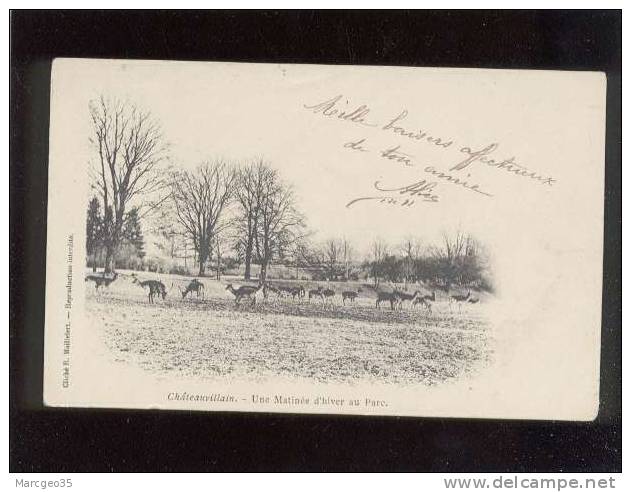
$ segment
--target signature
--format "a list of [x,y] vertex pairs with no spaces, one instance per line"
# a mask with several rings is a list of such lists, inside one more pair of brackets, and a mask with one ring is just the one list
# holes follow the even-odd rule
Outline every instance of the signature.
[[380,181],[376,181],[373,186],[378,191],[386,193],[394,193],[390,195],[367,196],[356,198],[347,203],[345,207],[349,208],[355,204],[362,201],[376,201],[383,204],[390,205],[397,205],[403,207],[409,207],[419,202],[431,202],[435,203],[439,201],[439,196],[433,192],[437,186],[437,182],[429,182],[423,179],[417,182],[397,188],[382,188]]

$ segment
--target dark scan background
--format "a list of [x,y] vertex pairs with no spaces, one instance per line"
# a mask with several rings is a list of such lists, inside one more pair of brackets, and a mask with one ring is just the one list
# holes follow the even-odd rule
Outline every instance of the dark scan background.
[[[184,11],[13,11],[11,15],[10,245],[10,472],[165,471],[283,471],[570,472],[621,472],[621,11]],[[42,385],[50,65],[54,57],[85,57],[426,66],[605,71],[608,78],[603,311],[600,415],[591,423],[253,414],[51,409],[42,407]]]

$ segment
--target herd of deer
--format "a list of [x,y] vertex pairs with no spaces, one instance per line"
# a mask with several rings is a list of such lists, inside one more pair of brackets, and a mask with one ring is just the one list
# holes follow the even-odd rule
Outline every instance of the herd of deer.
[[[265,299],[271,293],[280,298],[290,298],[294,300],[300,300],[307,297],[309,301],[313,299],[319,299],[324,303],[332,301],[337,293],[333,289],[320,287],[306,291],[302,285],[293,287],[281,286],[276,286],[269,284],[261,284],[257,286],[244,285],[235,289],[232,284],[228,284],[225,288],[235,296],[235,304],[239,304],[244,299],[248,299],[254,306],[258,294],[262,289]],[[413,307],[421,305],[431,314],[432,310],[432,303],[436,301],[436,294],[423,294],[418,290],[412,294],[396,290],[390,292],[384,291],[377,291],[376,308],[380,309],[382,302],[389,302],[391,310],[401,309],[406,301]],[[132,282],[147,290],[149,303],[154,303],[154,296],[161,296],[164,301],[167,295],[166,287],[161,281],[155,280],[139,281],[135,274],[132,274]],[[199,297],[205,298],[204,284],[196,279],[192,279],[184,289],[179,288],[182,298],[186,298],[190,294],[194,293]],[[118,274],[114,273],[112,277],[93,275],[87,275],[85,281],[93,281],[97,291],[103,287],[107,287],[118,278]],[[475,304],[480,301],[468,291],[466,295],[450,295],[449,300],[450,306],[456,303],[459,307],[465,303]],[[345,306],[347,301],[354,303],[362,289],[346,290],[341,292],[342,302]]]
[[[167,294],[166,286],[160,281],[156,280],[151,280],[139,281],[135,274],[132,274],[132,283],[136,284],[144,289],[148,289],[148,297],[149,303],[154,303],[154,296],[161,296],[163,300],[166,298]],[[103,287],[107,287],[118,278],[118,274],[114,273],[112,277],[108,277],[95,275],[87,275],[85,281],[90,281],[94,282],[96,291]],[[198,298],[202,294],[204,294],[204,284],[194,278],[186,287],[185,289],[179,289],[184,299],[189,293],[196,292]]]
[[[256,301],[256,294],[263,289],[263,296],[267,298],[270,293],[276,296],[277,299],[284,298],[290,298],[294,300],[300,300],[306,298],[310,301],[313,299],[319,299],[325,303],[333,299],[336,294],[335,290],[320,287],[306,291],[302,285],[292,287],[268,285],[252,286],[242,286],[236,289],[230,284],[226,287],[235,297],[235,303],[239,303],[244,298],[248,298],[254,304]],[[354,302],[358,296],[361,289],[356,291],[348,290],[341,292],[342,301],[345,306],[347,301]]]

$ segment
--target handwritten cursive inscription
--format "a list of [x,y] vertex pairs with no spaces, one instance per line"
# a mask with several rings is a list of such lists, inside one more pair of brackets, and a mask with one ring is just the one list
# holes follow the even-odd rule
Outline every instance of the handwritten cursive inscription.
[[381,157],[390,160],[403,164],[407,166],[413,166],[412,158],[413,156],[402,151],[400,146],[398,145],[393,147],[385,149],[380,152]]
[[449,148],[453,143],[452,139],[444,142],[442,138],[433,136],[421,130],[416,131],[412,131],[397,125],[398,123],[406,118],[408,114],[408,110],[403,110],[402,112],[382,127],[382,130],[387,130],[404,137],[433,144],[443,148]]
[[364,144],[366,139],[362,137],[362,139],[355,141],[350,141],[344,144],[344,148],[345,148],[362,152],[369,152],[369,150],[364,147]]
[[[431,166],[425,166],[423,171],[441,180],[487,197],[492,197],[492,194],[481,189],[480,185],[469,181],[471,174],[467,174],[467,179],[438,170]],[[417,165],[413,160],[413,156],[402,151],[400,146],[394,146],[378,152],[379,157],[386,159],[402,164],[409,167],[414,167]],[[344,144],[343,147],[350,150],[369,153],[371,152],[367,147],[366,137],[355,141],[350,141]],[[377,181],[374,187],[380,191],[400,191],[404,193],[407,191],[415,191],[411,188],[401,188],[393,190],[380,189]],[[365,197],[361,200],[379,200],[384,197]],[[418,183],[427,184],[424,180]],[[428,190],[433,188],[424,188],[424,191]],[[437,196],[436,199],[430,201],[438,201]]]
[[521,177],[526,177],[538,181],[542,184],[547,184],[551,186],[557,181],[551,177],[545,177],[515,162],[515,157],[511,157],[507,159],[501,160],[490,159],[486,156],[496,151],[499,146],[497,143],[493,143],[478,151],[474,151],[469,147],[465,147],[461,148],[460,152],[466,154],[467,158],[457,164],[450,169],[452,171],[461,171],[477,161],[498,169],[502,169]]
[[434,182],[429,182],[423,179],[417,182],[399,187],[391,188],[381,188],[380,181],[376,181],[372,186],[378,191],[388,193],[395,193],[391,195],[367,196],[354,199],[347,203],[346,207],[349,208],[356,203],[364,201],[376,201],[388,205],[399,205],[405,207],[411,206],[418,202],[439,202],[439,196],[433,192],[438,183]]
[[[342,95],[339,95],[323,102],[313,105],[303,105],[305,109],[309,110],[316,114],[319,113],[326,117],[331,117],[362,125],[372,127],[376,127],[377,123],[372,123],[366,118],[370,112],[369,107],[363,104],[351,110],[348,109],[348,101],[342,102]],[[346,108],[342,109],[345,104]]]
[[466,181],[462,180],[458,178],[442,172],[435,169],[431,166],[424,167],[425,172],[451,183],[486,196],[492,197],[493,195],[480,189],[479,184],[471,184]]
[[[377,123],[378,119],[374,118],[368,105],[364,104],[357,106],[352,105],[341,94],[316,104],[303,104],[303,108],[315,114],[320,114],[325,117],[344,121],[368,127],[378,127],[374,130],[382,131],[407,140],[428,144],[440,150],[458,151],[450,148],[456,145],[456,140],[433,135],[428,131],[411,129],[412,125],[404,126],[409,114],[405,108],[395,116]],[[458,178],[457,174],[477,162],[482,164],[540,184],[551,186],[557,183],[556,179],[532,170],[517,162],[517,158],[496,159],[489,157],[499,148],[499,143],[492,143],[479,150],[475,150],[469,145],[461,146],[459,151],[466,156],[450,168],[451,174],[447,174],[430,166],[425,168],[425,171],[449,182],[483,195],[492,196],[491,194],[481,190],[479,186]],[[381,157],[408,166],[414,166],[413,155],[407,152],[403,152],[400,145],[392,145],[379,152]],[[366,138],[360,140],[348,142],[343,146],[348,149],[366,153],[370,151],[365,144]],[[472,175],[467,172],[467,179]]]

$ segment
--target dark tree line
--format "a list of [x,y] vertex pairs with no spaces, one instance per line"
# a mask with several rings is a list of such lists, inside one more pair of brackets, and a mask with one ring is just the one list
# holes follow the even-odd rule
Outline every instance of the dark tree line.
[[[93,271],[96,271],[98,265],[107,266],[107,248],[108,240],[107,235],[113,228],[111,212],[102,214],[100,202],[95,196],[90,201],[88,207],[86,225],[86,251],[88,263],[92,265]],[[145,256],[144,246],[145,247],[144,237],[137,208],[132,208],[125,216],[122,224],[119,243],[117,249],[117,254],[124,257],[125,263],[130,263],[135,257],[140,264]]]
[[381,281],[401,283],[422,283],[447,290],[455,286],[470,286],[489,291],[493,290],[489,267],[489,259],[488,254],[476,239],[466,233],[459,231],[451,235],[444,233],[439,243],[423,248],[418,240],[408,239],[395,250],[379,239],[372,242],[371,257],[362,264],[363,268],[376,286]]

